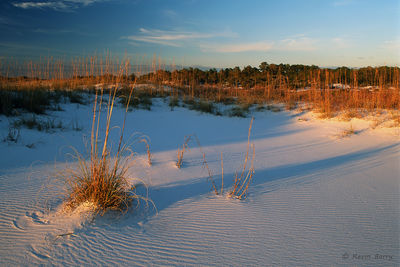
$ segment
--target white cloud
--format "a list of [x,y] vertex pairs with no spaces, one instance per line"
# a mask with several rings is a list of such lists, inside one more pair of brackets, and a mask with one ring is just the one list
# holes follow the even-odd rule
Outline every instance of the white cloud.
[[178,31],[148,30],[150,29],[140,28],[139,31],[139,35],[134,35],[122,37],[124,39],[128,39],[136,43],[137,42],[153,43],[158,44],[170,46],[179,47],[188,42],[195,40],[207,39],[217,37],[227,37],[235,35],[231,32],[213,33],[206,33]]
[[[285,39],[276,41],[268,40],[263,40],[252,42],[240,42],[238,34],[234,33],[229,30],[217,33],[206,33],[183,31],[163,31],[163,30],[139,28],[138,34],[129,36],[122,37],[122,39],[130,40],[132,44],[136,46],[142,43],[149,43],[177,47],[189,46],[194,47],[199,47],[204,52],[230,53],[251,52],[280,51],[312,51],[317,49],[316,44],[317,40],[309,38],[304,35],[298,35]],[[227,43],[227,39],[232,41]],[[221,40],[222,37],[226,40]]]
[[168,46],[179,47],[181,46],[181,44],[174,42],[157,39],[151,37],[133,36],[129,36],[127,37],[123,37],[124,39],[128,39],[134,42],[130,42],[136,46],[138,45],[137,42],[141,42],[159,44]]
[[83,4],[81,5],[87,6],[92,4],[96,2],[100,2],[102,0],[65,0],[63,1],[79,4]]
[[37,9],[45,8],[49,8],[57,10],[60,9],[64,9],[68,8],[68,6],[62,2],[60,1],[56,2],[27,2],[13,3],[14,6],[17,7],[24,9],[32,9],[39,8]]
[[97,2],[104,1],[102,0],[60,0],[56,1],[45,1],[39,2],[31,1],[19,2],[15,2],[12,4],[16,7],[24,9],[44,9],[46,8],[55,10],[60,11],[67,11],[78,8],[82,6],[88,6]]

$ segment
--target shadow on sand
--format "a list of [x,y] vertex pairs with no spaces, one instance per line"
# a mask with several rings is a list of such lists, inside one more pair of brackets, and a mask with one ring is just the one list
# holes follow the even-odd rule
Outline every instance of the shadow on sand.
[[[253,187],[269,182],[280,180],[292,181],[297,184],[299,177],[302,182],[307,182],[316,173],[325,173],[331,170],[351,165],[362,160],[370,164],[367,160],[378,155],[383,152],[392,153],[398,153],[400,144],[393,144],[386,146],[377,148],[361,150],[356,152],[324,159],[304,163],[296,164],[284,165],[262,170],[256,170],[255,177],[252,183]],[[159,212],[178,202],[212,193],[211,185],[206,176],[189,181],[172,183],[149,189],[149,195],[156,206]],[[224,174],[224,188],[229,188],[233,182],[230,178],[235,174]],[[218,186],[221,184],[221,176],[213,178]],[[250,186],[250,195],[252,190]]]

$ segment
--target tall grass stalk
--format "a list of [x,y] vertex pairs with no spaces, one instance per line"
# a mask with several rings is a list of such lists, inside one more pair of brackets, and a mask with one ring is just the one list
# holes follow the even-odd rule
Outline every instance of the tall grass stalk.
[[216,186],[212,173],[210,169],[206,160],[206,159],[205,155],[206,156],[204,152],[202,152],[203,158],[203,166],[207,169],[208,173],[208,178],[211,182],[213,189],[216,195],[220,194],[219,193]]
[[189,135],[184,137],[184,142],[182,146],[182,148],[178,148],[177,153],[177,159],[176,166],[179,168],[181,168],[183,161],[183,156],[186,150],[190,148],[189,147],[188,144],[191,139],[192,135]]
[[149,166],[152,166],[152,156],[150,148],[149,140],[148,140],[147,136],[141,136],[139,140],[139,142],[140,142],[144,143],[146,147],[147,159]]
[[[243,168],[240,175],[239,176],[237,171],[235,174],[234,183],[232,190],[228,193],[230,197],[234,197],[240,199],[244,199],[247,197],[247,193],[249,185],[254,175],[254,167],[255,151],[255,147],[253,143],[250,147],[250,136],[253,122],[254,118],[252,118],[250,124],[248,132],[248,140],[247,145],[246,156],[244,162]],[[249,157],[249,152],[251,146],[252,152],[251,165],[246,175],[245,175]]]
[[104,108],[102,105],[104,93],[103,88],[100,91],[96,90],[93,111],[90,150],[90,156],[88,161],[80,154],[76,151],[75,156],[78,162],[78,168],[67,172],[67,179],[68,189],[66,206],[72,209],[74,209],[83,203],[91,203],[94,207],[96,211],[103,213],[108,210],[127,210],[133,200],[138,200],[143,199],[147,201],[147,198],[136,194],[136,185],[130,185],[127,179],[127,173],[133,154],[127,145],[123,145],[123,136],[125,127],[127,110],[133,89],[132,85],[126,108],[117,150],[114,157],[112,157],[109,141],[109,136],[112,116],[114,109],[114,103],[118,86],[129,63],[127,60],[124,65],[121,65],[116,83],[113,89],[109,91],[106,115],[105,136],[101,139],[100,134],[101,112]]
[[221,195],[223,194],[224,180],[224,176],[223,161],[223,155],[221,151],[221,178],[222,176],[221,185]]

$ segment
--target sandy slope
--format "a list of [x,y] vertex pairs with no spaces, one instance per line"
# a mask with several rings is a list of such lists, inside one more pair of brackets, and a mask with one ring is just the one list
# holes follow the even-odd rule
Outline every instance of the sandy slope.
[[[177,108],[173,112],[160,100],[155,103],[152,111],[135,111],[128,116],[127,135],[142,132],[151,138],[154,165],[148,166],[145,157],[143,144],[135,144],[134,148],[139,154],[131,171],[131,178],[139,177],[149,185],[149,195],[158,209],[141,207],[121,216],[110,214],[93,219],[84,207],[70,216],[57,211],[62,199],[63,185],[54,179],[56,170],[63,170],[69,144],[83,151],[82,137],[90,132],[90,107],[65,105],[66,112],[56,112],[52,115],[67,121],[77,120],[84,129],[80,132],[67,129],[49,134],[23,129],[19,144],[1,143],[0,180],[0,265],[157,265],[310,266],[345,265],[368,266],[396,266],[400,265],[399,244],[400,229],[399,194],[399,142],[398,129],[368,129],[369,123],[358,119],[351,122],[357,134],[339,139],[343,130],[349,128],[350,122],[320,121],[312,119],[312,114],[276,113],[269,112],[255,113],[252,139],[256,148],[255,177],[248,200],[240,201],[213,195],[206,171],[202,167],[202,158],[196,143],[191,143],[191,150],[185,155],[183,168],[177,169],[174,165],[178,145],[182,144],[184,135],[195,133],[199,138],[218,186],[221,181],[220,155],[223,151],[225,186],[231,185],[233,175],[242,163],[246,148],[249,119],[217,117]],[[6,134],[7,118],[1,117],[2,135]],[[122,112],[118,111],[114,118],[116,125],[122,120]],[[31,149],[23,145],[35,143],[35,148]]]

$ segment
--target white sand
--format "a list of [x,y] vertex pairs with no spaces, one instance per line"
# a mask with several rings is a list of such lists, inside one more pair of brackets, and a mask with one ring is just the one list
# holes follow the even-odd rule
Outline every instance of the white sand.
[[[138,211],[133,209],[122,215],[112,214],[93,218],[89,207],[82,207],[80,211],[69,215],[59,211],[62,200],[63,185],[54,178],[56,171],[65,169],[66,153],[71,152],[70,145],[84,153],[83,136],[90,134],[91,106],[64,105],[65,112],[52,112],[52,118],[62,119],[67,129],[50,133],[22,129],[19,143],[0,143],[1,154],[0,167],[0,265],[125,265],[268,266],[396,266],[400,264],[399,228],[400,216],[399,207],[400,145],[398,128],[369,128],[371,121],[355,120],[345,122],[330,120],[316,120],[314,114],[276,113],[270,112],[256,113],[251,138],[256,147],[255,176],[246,201],[230,199],[225,196],[215,196],[207,179],[207,172],[202,166],[202,156],[195,142],[188,144],[191,148],[184,156],[182,169],[175,168],[176,150],[186,135],[195,133],[200,140],[217,184],[221,184],[220,152],[223,152],[225,187],[229,189],[234,173],[242,166],[247,144],[247,133],[250,119],[218,117],[180,108],[170,111],[167,105],[158,99],[150,111],[129,112],[126,137],[140,131],[151,138],[151,149],[153,153],[153,166],[148,166],[143,143],[132,146],[139,154],[130,172],[132,179],[139,178],[149,184],[149,195],[157,209],[141,207]],[[8,118],[0,117],[1,130],[0,138],[8,133]],[[114,125],[121,125],[122,109],[113,114]],[[340,137],[351,124],[357,133],[344,138]],[[71,130],[72,123],[77,123],[84,129],[80,132]],[[117,143],[118,129],[114,129],[112,139]],[[31,143],[35,148],[27,148]]]

